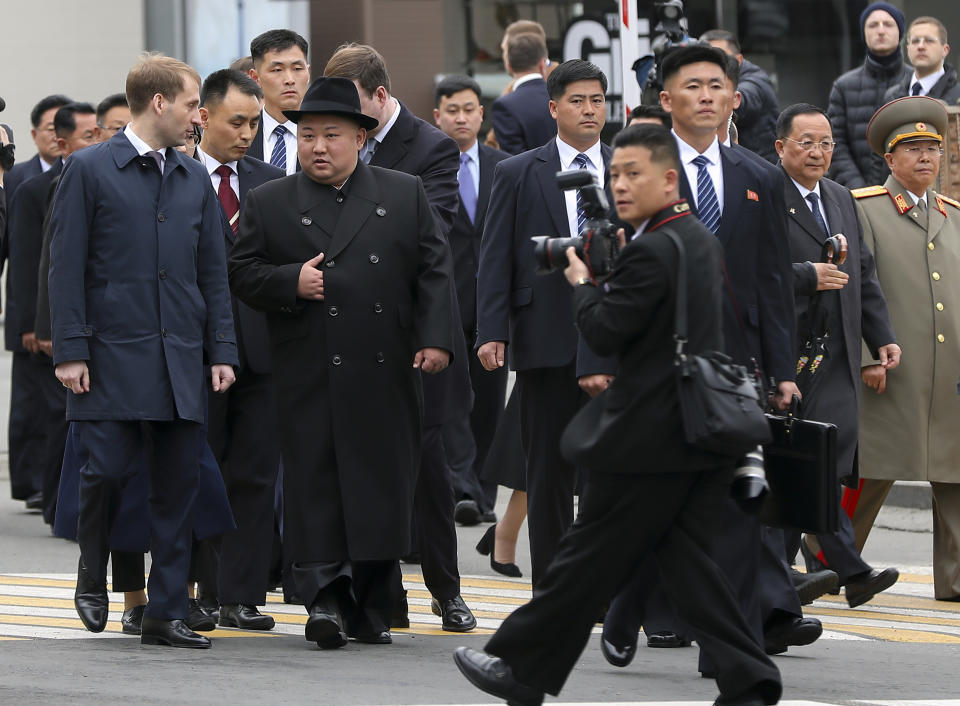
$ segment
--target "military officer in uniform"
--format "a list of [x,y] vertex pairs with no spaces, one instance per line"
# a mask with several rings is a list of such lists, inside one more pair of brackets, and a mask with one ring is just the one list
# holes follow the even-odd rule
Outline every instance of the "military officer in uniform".
[[942,103],[930,97],[914,96],[894,100],[878,110],[868,126],[867,137],[873,151],[883,155],[892,173],[884,185],[854,190],[866,243],[875,255],[877,276],[888,302],[891,320],[903,353],[902,364],[895,370],[887,370],[864,349],[861,378],[870,389],[863,396],[861,410],[860,473],[865,480],[852,517],[858,542],[861,547],[894,480],[926,480],[932,484],[934,521],[934,582],[936,599],[960,601],[960,473],[956,461],[960,456],[960,438],[954,425],[960,413],[960,397],[957,386],[960,358],[960,203],[931,189],[939,173],[947,113]]

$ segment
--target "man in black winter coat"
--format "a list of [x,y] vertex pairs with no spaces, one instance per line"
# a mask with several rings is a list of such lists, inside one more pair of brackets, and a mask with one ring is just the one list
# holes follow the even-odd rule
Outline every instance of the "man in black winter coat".
[[905,22],[903,12],[887,2],[873,2],[860,15],[861,34],[867,47],[867,55],[862,66],[845,73],[835,80],[830,92],[828,114],[836,143],[830,177],[851,189],[882,183],[886,169],[884,161],[872,152],[866,140],[866,127],[875,112],[886,102],[885,93],[890,87],[903,83],[910,76],[910,69],[904,65],[899,39],[904,35]]
[[700,40],[720,49],[730,56],[735,57],[740,65],[740,70],[737,88],[741,96],[741,101],[735,112],[735,121],[739,137],[738,144],[774,164],[778,161],[774,145],[776,138],[776,122],[779,111],[777,100],[771,80],[765,71],[755,64],[744,59],[739,42],[735,35],[725,30],[713,29],[701,35]]
[[944,101],[949,105],[956,105],[960,96],[960,86],[955,68],[943,62],[950,51],[945,24],[932,16],[921,16],[912,21],[908,29],[906,41],[909,62],[914,68],[912,75],[887,90],[884,99],[884,103],[909,95],[924,95]]

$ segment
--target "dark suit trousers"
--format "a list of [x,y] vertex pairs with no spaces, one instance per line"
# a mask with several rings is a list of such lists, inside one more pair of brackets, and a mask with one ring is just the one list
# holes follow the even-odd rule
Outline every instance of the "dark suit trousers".
[[[470,373],[475,402],[469,419],[476,446],[476,452],[473,469],[475,478],[480,479],[497,427],[505,406],[508,368],[505,366],[494,371],[486,371],[472,350],[472,335],[467,338],[470,355]],[[482,501],[478,501],[484,511],[492,511],[496,503],[497,484],[494,480],[478,480],[485,495]]]
[[43,488],[45,445],[44,422],[46,418],[44,411],[44,397],[41,386],[43,377],[52,373],[47,355],[14,351],[11,372],[10,407],[8,429],[9,466],[12,499],[24,500]]
[[43,516],[46,523],[53,526],[55,517],[59,484],[68,427],[66,419],[66,389],[56,377],[52,359],[40,353],[46,368],[46,374],[38,377],[38,387],[42,394],[43,412],[42,423],[44,428],[43,471]]
[[293,563],[291,571],[292,578],[307,610],[317,601],[335,601],[341,611],[347,633],[352,636],[374,634],[389,630],[394,592],[394,573],[398,566],[397,561],[313,562]]
[[89,460],[80,472],[78,539],[84,564],[95,580],[105,580],[110,532],[119,508],[119,500],[125,485],[138,466],[140,449],[146,444],[150,478],[151,568],[148,584],[149,604],[145,614],[163,620],[184,619],[187,614],[187,597],[186,590],[191,552],[191,513],[197,493],[201,434],[200,424],[181,420],[166,422],[138,421],[77,421],[82,444],[89,452]]
[[453,516],[454,504],[454,493],[443,445],[442,425],[423,427],[421,461],[415,489],[413,518],[417,545],[420,552],[424,582],[433,597],[440,601],[456,597],[460,592],[456,529]]
[[532,583],[535,590],[554,556],[561,538],[573,522],[573,499],[576,476],[575,468],[562,457],[559,447],[562,432],[586,398],[577,383],[575,361],[565,366],[518,371],[516,378],[521,404],[521,435],[525,457],[526,469],[528,524],[532,571]]
[[111,551],[112,575],[112,583],[111,590],[115,592],[129,592],[142,590],[146,587],[144,554],[136,552]]
[[729,488],[723,472],[660,473],[625,475],[591,472],[580,503],[579,516],[558,547],[557,554],[541,580],[532,600],[509,616],[487,644],[486,651],[507,661],[519,681],[554,695],[558,694],[576,663],[605,604],[649,555],[654,554],[666,589],[701,646],[717,666],[717,681],[721,694],[729,699],[755,689],[768,697],[778,697],[781,689],[779,671],[766,655],[739,610],[734,593],[724,575],[706,551],[717,528],[722,505]]
[[245,370],[238,377],[237,382],[223,395],[209,395],[208,442],[220,466],[237,529],[212,540],[215,550],[201,553],[203,563],[219,556],[216,586],[205,587],[205,595],[215,591],[219,603],[226,605],[264,605],[272,555],[275,489],[280,460],[272,378]]

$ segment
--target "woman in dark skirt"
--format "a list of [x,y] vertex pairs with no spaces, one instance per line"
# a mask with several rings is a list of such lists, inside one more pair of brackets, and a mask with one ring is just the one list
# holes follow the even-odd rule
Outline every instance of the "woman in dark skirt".
[[525,464],[520,429],[520,413],[519,390],[514,385],[505,409],[501,416],[480,477],[513,490],[505,511],[498,522],[488,528],[476,548],[479,553],[490,556],[491,569],[506,576],[519,577],[523,574],[515,563],[516,546],[520,530],[527,514]]

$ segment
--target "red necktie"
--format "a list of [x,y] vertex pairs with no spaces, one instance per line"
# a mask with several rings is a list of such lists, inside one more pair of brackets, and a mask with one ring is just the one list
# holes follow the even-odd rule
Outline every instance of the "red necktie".
[[220,181],[218,189],[218,195],[222,208],[233,231],[234,236],[237,236],[239,224],[239,200],[230,183],[230,178],[233,173],[231,169],[226,165],[222,165],[215,170],[216,174],[220,176]]

